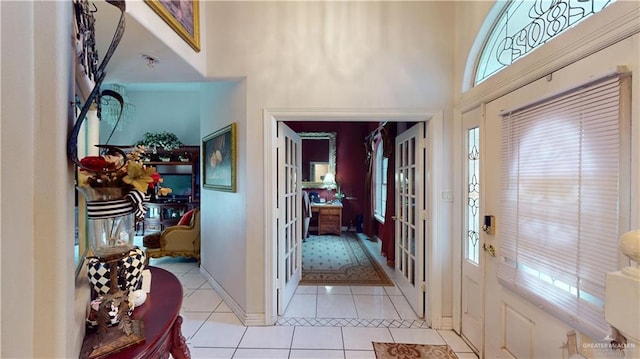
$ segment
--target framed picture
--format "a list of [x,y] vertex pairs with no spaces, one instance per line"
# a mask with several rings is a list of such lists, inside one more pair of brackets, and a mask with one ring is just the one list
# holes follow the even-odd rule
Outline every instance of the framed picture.
[[236,192],[236,124],[233,123],[203,138],[202,145],[203,156],[202,179],[203,187],[223,191],[232,192]]
[[144,0],[157,14],[193,48],[196,52],[200,52],[200,39],[199,16],[199,0]]

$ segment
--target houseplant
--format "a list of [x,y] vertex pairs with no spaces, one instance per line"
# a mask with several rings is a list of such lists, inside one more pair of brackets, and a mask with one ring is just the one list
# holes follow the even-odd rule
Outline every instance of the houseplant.
[[151,149],[153,153],[157,153],[158,148],[162,149],[166,151],[170,151],[178,148],[183,145],[175,134],[170,132],[165,131],[163,132],[146,132],[143,137],[143,139],[137,142],[134,146],[144,146]]
[[340,178],[339,177],[336,181],[336,192],[334,196],[334,202],[336,202],[341,203],[342,201],[346,196],[342,191],[341,189],[342,179]]

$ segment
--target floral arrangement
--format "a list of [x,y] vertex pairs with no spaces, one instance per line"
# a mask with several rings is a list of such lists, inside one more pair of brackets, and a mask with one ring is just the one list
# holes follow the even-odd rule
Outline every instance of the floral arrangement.
[[152,149],[154,153],[157,151],[157,148],[161,148],[168,151],[176,149],[183,145],[175,134],[166,131],[164,132],[159,132],[155,133],[147,132],[144,135],[142,140],[139,141],[134,145],[139,146],[144,146]]
[[[156,171],[156,167],[148,167],[144,165],[143,160],[145,149],[143,146],[136,146],[132,151],[128,153],[123,157],[122,153],[112,152],[102,156],[87,156],[80,160],[81,165],[79,183],[79,187],[104,188],[119,188],[125,191],[129,191],[135,189],[145,194],[149,188],[153,188],[162,182],[162,178]],[[159,192],[160,195],[165,195],[171,192],[171,188],[162,188]]]
[[149,183],[148,187],[156,194],[161,196],[165,196],[172,192],[172,189],[168,187],[163,187],[159,184],[163,183],[163,180],[159,173],[155,172],[151,176],[153,181]]
[[341,191],[341,186],[342,180],[343,179],[339,178],[337,180],[336,178],[336,183],[337,187],[336,188],[336,192],[334,196],[335,199],[340,201],[341,200],[344,198],[345,198],[345,194]]

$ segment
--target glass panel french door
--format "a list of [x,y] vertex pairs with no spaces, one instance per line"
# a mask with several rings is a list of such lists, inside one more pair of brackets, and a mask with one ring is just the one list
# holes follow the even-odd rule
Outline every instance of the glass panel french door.
[[301,175],[301,140],[298,134],[292,130],[282,122],[278,122],[278,222],[277,226],[278,238],[277,244],[278,262],[278,315],[283,315],[301,279],[302,267],[302,196],[300,183]]
[[425,213],[425,159],[425,147],[421,135],[424,130],[424,123],[419,123],[396,137],[395,150],[396,165],[395,169],[396,189],[396,209],[394,218],[396,233],[396,272],[399,274],[397,284],[413,309],[419,317],[424,317],[425,309]]

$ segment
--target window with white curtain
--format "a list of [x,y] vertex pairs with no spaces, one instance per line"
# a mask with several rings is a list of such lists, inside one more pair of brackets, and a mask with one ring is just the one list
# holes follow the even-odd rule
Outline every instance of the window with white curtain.
[[376,155],[374,184],[375,192],[375,209],[374,214],[378,220],[384,223],[385,212],[386,208],[387,186],[387,169],[388,159],[383,156],[383,142],[379,140],[376,150]]
[[526,298],[571,326],[596,339],[601,339],[610,332],[603,313],[605,273],[618,270],[618,238],[629,226],[620,218],[628,218],[629,174],[626,169],[630,166],[630,133],[629,114],[630,78],[615,76],[579,88],[547,100],[504,114],[502,120],[502,163],[500,268],[498,276],[500,283]]

